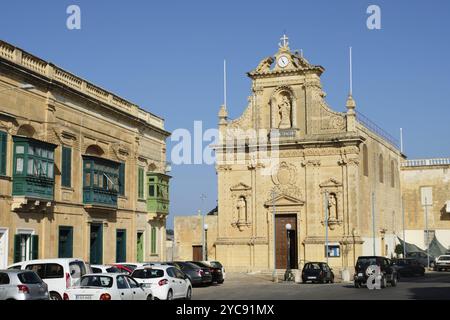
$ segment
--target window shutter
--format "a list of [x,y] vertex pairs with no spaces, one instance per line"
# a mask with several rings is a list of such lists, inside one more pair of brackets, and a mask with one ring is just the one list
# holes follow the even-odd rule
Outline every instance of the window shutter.
[[21,236],[18,234],[17,233],[14,237],[14,263],[21,262]]
[[144,172],[143,168],[139,167],[138,170],[138,198],[143,198],[144,196]]
[[152,254],[156,253],[156,228],[154,227],[152,227],[151,232],[151,242],[152,240],[151,247],[151,252]]
[[39,250],[38,249],[39,242],[38,238],[39,239],[38,235],[32,235],[31,238],[31,255],[32,259],[38,259],[39,253],[38,255]]
[[119,195],[124,195],[125,193],[125,163],[121,163],[119,167]]
[[61,164],[62,171],[62,175],[61,182],[62,186],[67,187],[71,187],[71,159],[72,161],[71,153],[72,149],[68,147],[63,147],[62,150],[62,166]]
[[7,153],[6,155],[7,149],[7,134],[4,132],[0,132],[0,175],[6,175],[6,171]]

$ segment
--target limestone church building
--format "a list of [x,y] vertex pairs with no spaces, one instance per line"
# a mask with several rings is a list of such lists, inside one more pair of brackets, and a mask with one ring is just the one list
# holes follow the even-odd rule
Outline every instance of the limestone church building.
[[[251,92],[247,106],[240,117],[234,120],[228,119],[226,106],[222,106],[219,113],[220,144],[216,145],[218,188],[218,216],[207,216],[209,223],[207,246],[210,259],[217,259],[230,271],[251,271],[266,270],[286,268],[289,259],[290,267],[296,269],[306,261],[325,261],[327,247],[329,266],[340,268],[353,267],[359,255],[389,255],[394,249],[394,231],[401,228],[401,201],[399,174],[402,155],[393,139],[373,127],[355,111],[356,105],[351,95],[347,97],[346,112],[338,112],[327,104],[320,78],[324,71],[322,66],[310,64],[300,53],[291,50],[284,36],[275,55],[264,59],[248,75],[252,81]],[[260,139],[255,145],[246,137],[230,134],[236,132],[248,132],[254,130],[258,136],[265,132],[267,142],[264,147]],[[181,225],[177,229],[177,219],[184,219],[175,217],[175,232],[193,232],[192,228]],[[180,245],[179,251],[191,250]],[[230,136],[235,137],[235,143],[230,143]],[[244,147],[239,149],[239,144],[243,139]],[[285,229],[289,223],[291,230]]]

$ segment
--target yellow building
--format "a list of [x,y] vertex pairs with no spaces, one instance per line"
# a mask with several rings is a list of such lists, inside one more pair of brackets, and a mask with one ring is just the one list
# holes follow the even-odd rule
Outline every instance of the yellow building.
[[169,177],[166,173],[166,138],[170,135],[164,128],[164,120],[128,101],[54,65],[5,42],[0,42],[0,269],[13,262],[36,258],[78,257],[96,264],[126,261],[160,260],[165,258],[165,228],[169,205],[168,190]]
[[[450,158],[434,158],[432,159],[413,159],[402,162],[401,172],[402,188],[402,192],[405,214],[405,241],[418,247],[425,251],[434,237],[443,247],[450,251]],[[398,235],[403,239],[403,234]]]
[[[329,264],[337,269],[352,268],[358,255],[389,255],[395,251],[395,234],[401,222],[400,167],[402,156],[394,140],[356,112],[356,106],[351,94],[348,98],[345,112],[336,112],[326,102],[320,79],[325,68],[311,64],[299,53],[290,51],[287,37],[283,37],[278,52],[260,62],[255,70],[248,73],[252,83],[248,105],[241,116],[234,120],[229,120],[226,106],[220,107],[219,118],[220,143],[216,146],[218,190],[218,215],[208,219],[217,219],[215,232],[208,231],[208,257],[221,261],[228,271],[260,271],[286,268],[288,260],[292,269],[301,268],[305,261],[325,261],[328,255]],[[177,231],[186,227],[192,230],[195,217],[175,219],[175,240],[177,246],[183,245],[179,258],[192,259],[200,238],[198,232],[188,237],[177,236]],[[192,245],[191,251],[186,247]]]

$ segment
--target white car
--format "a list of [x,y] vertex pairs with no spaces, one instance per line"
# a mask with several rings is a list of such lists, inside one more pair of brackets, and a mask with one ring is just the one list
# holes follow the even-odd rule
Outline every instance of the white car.
[[63,296],[64,300],[153,300],[152,289],[140,284],[128,275],[117,273],[101,273],[99,274],[88,274],[81,277],[78,285],[66,290]]
[[101,273],[122,273],[120,269],[115,266],[111,265],[91,265],[90,267],[92,271],[91,273],[96,273],[94,274]]
[[446,270],[450,270],[450,255],[440,255],[435,261],[435,268],[437,271]]
[[62,300],[64,291],[77,283],[81,277],[89,271],[88,267],[82,259],[68,258],[60,258],[58,259],[46,259],[30,260],[14,264],[8,267],[8,269],[15,269],[30,270],[36,272],[39,276],[48,286],[49,295],[51,300]]
[[192,285],[188,277],[180,270],[174,266],[166,265],[154,265],[150,266],[147,266],[136,268],[131,275],[134,279],[140,283],[150,287],[153,293],[154,298],[160,300],[185,299],[191,299],[192,293]]

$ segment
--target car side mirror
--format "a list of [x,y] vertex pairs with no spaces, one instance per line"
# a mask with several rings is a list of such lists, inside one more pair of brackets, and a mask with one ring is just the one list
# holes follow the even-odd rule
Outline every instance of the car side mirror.
[[70,273],[72,277],[75,273],[75,270],[74,269],[70,271],[72,272]]

